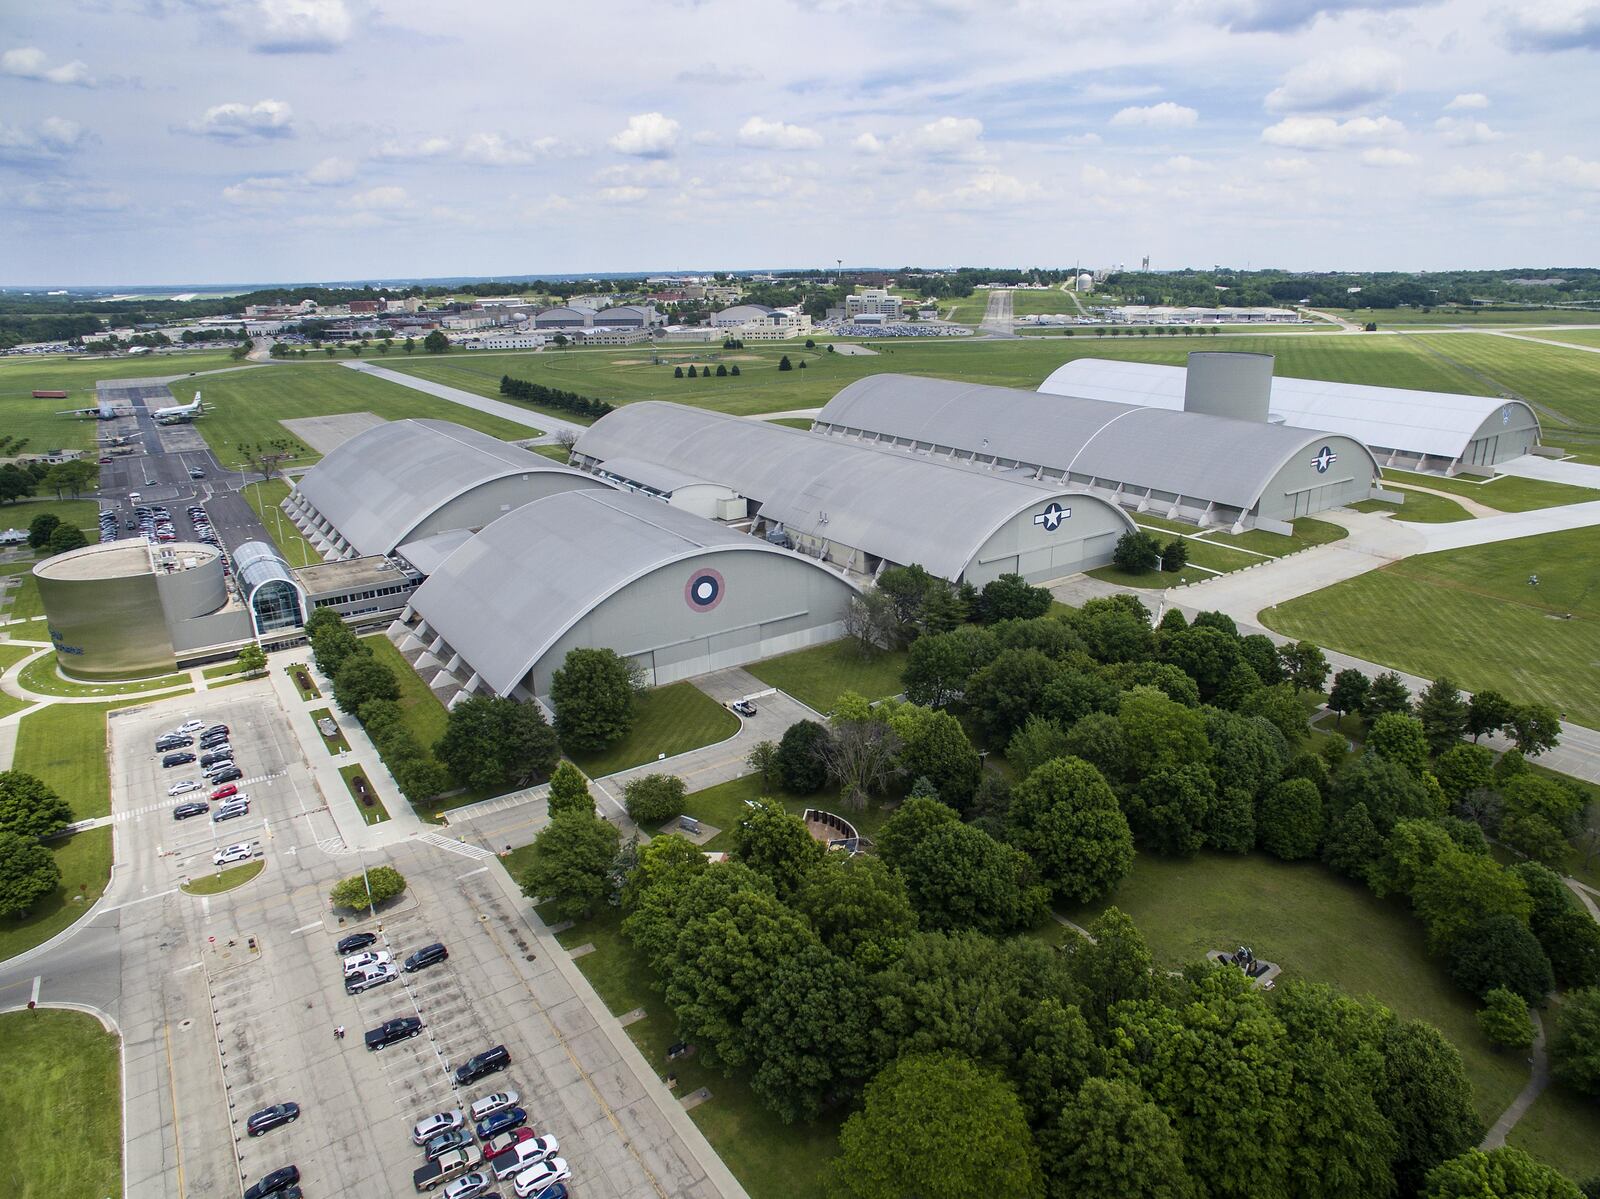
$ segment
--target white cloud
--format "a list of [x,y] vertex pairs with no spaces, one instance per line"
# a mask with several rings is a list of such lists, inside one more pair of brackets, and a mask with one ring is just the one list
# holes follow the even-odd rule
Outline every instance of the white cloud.
[[1323,15],[1331,16],[1346,12],[1383,11],[1426,4],[1432,0],[1221,0],[1206,0],[1200,10],[1232,31],[1287,33],[1307,28]]
[[337,49],[349,39],[355,24],[344,0],[256,0],[253,13],[241,13],[237,19],[251,37],[255,49],[265,53],[326,53]]
[[1208,172],[1213,169],[1210,165],[1187,155],[1179,155],[1167,158],[1156,169],[1167,174],[1183,175]]
[[91,212],[106,213],[122,211],[134,206],[131,197],[122,192],[91,186],[86,187],[76,180],[44,180],[28,183],[13,189],[0,189],[0,206],[44,214],[67,212]]
[[437,158],[450,154],[455,149],[451,140],[440,136],[431,136],[415,141],[385,140],[374,153],[376,157],[393,161],[413,161]]
[[389,185],[376,187],[366,191],[349,195],[343,202],[346,207],[361,211],[371,211],[375,210],[392,211],[409,206],[410,198],[404,187]]
[[598,197],[602,202],[615,204],[630,204],[639,202],[645,199],[649,194],[648,190],[642,187],[632,186],[616,186],[603,188],[598,193]]
[[1068,135],[1062,138],[1062,144],[1069,146],[1094,146],[1102,144],[1102,139],[1098,134],[1091,132],[1087,132],[1079,134]]
[[609,139],[610,146],[619,153],[642,157],[669,157],[674,151],[680,124],[656,111],[630,116],[626,128]]
[[252,105],[234,102],[209,107],[201,118],[187,126],[190,132],[223,140],[239,141],[287,137],[293,134],[292,111],[288,103],[267,98]]
[[886,144],[871,132],[863,132],[852,141],[852,147],[858,154],[875,155],[882,153]]
[[528,142],[507,137],[499,132],[477,132],[468,136],[462,144],[460,156],[464,161],[491,166],[508,166],[525,165],[540,157],[565,150],[564,145],[557,138],[547,137]]
[[1083,167],[1080,173],[1081,184],[1085,191],[1102,195],[1130,196],[1147,194],[1154,190],[1150,184],[1137,174],[1119,175],[1092,164]]
[[299,191],[298,180],[288,176],[249,177],[222,189],[222,197],[231,204],[250,207],[276,207],[287,202]]
[[19,162],[41,162],[58,159],[81,148],[87,139],[86,131],[77,123],[67,119],[53,116],[42,119],[31,128],[10,125],[0,122],[0,160]]
[[751,116],[738,130],[738,142],[745,147],[784,150],[803,150],[819,148],[823,143],[821,135],[812,129],[776,121],[770,121],[758,116]]
[[615,164],[599,170],[595,176],[595,182],[607,186],[625,186],[648,187],[665,186],[678,182],[681,176],[679,169],[667,160],[652,160],[643,162]]
[[712,86],[730,86],[742,83],[758,81],[762,78],[761,74],[750,68],[739,66],[726,67],[708,63],[699,67],[682,70],[675,76],[678,83]]
[[960,186],[939,190],[919,189],[913,198],[918,207],[939,210],[985,210],[1010,206],[1034,201],[1042,195],[1042,190],[1037,184],[995,171],[982,171]]
[[1448,111],[1476,109],[1484,109],[1490,107],[1490,100],[1485,94],[1476,92],[1458,94],[1444,107]]
[[1262,131],[1262,140],[1270,144],[1309,150],[1323,150],[1354,143],[1386,140],[1404,133],[1403,123],[1383,115],[1377,118],[1357,117],[1341,122],[1331,117],[1289,117]]
[[1541,155],[1530,156],[1536,169],[1540,169],[1541,175],[1565,187],[1575,187],[1600,192],[1600,162],[1581,159],[1573,155],[1566,155],[1552,163],[1545,164]]
[[1436,195],[1444,197],[1460,197],[1489,198],[1506,194],[1510,189],[1510,180],[1504,172],[1489,168],[1457,167],[1431,180],[1428,185],[1428,190]]
[[79,59],[49,67],[45,52],[35,47],[19,47],[0,53],[0,74],[52,84],[92,87],[95,83],[86,64]]
[[1377,167],[1396,167],[1409,165],[1418,161],[1414,155],[1394,147],[1372,147],[1362,151],[1361,160],[1365,165]]
[[1494,130],[1483,121],[1442,117],[1435,121],[1435,128],[1441,131],[1446,144],[1459,146],[1487,144],[1504,139],[1504,134]]
[[1100,82],[1092,82],[1085,85],[1079,93],[1083,99],[1090,102],[1109,103],[1141,98],[1157,94],[1163,89],[1157,84],[1116,84]]
[[1266,108],[1272,112],[1347,111],[1390,97],[1400,90],[1402,67],[1401,59],[1389,51],[1370,47],[1354,47],[1311,60],[1292,69],[1285,75],[1282,85],[1268,94],[1265,101]]
[[1195,109],[1168,101],[1164,101],[1154,105],[1126,107],[1118,111],[1110,120],[1112,126],[1139,126],[1164,129],[1189,128],[1197,124],[1198,114]]
[[333,186],[349,182],[356,176],[356,164],[351,160],[335,157],[330,157],[322,160],[305,173],[305,178],[308,183],[318,186]]
[[1303,157],[1279,158],[1269,159],[1264,165],[1268,174],[1283,178],[1292,178],[1301,177],[1312,173],[1313,167],[1311,161]]
[[913,152],[931,156],[953,158],[981,156],[982,150],[980,143],[984,128],[982,122],[975,118],[961,118],[946,116],[915,129],[904,138],[904,146]]
[[1549,52],[1573,49],[1600,49],[1600,3],[1595,0],[1517,0],[1503,8],[1501,19],[1505,43],[1513,50],[1527,52]]

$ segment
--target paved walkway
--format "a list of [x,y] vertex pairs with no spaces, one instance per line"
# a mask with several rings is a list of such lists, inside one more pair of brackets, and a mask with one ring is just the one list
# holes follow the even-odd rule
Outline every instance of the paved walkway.
[[490,415],[496,416],[542,434],[570,433],[574,437],[581,435],[587,426],[540,413],[535,413],[526,408],[358,360],[342,362],[344,367]]
[[[1477,518],[1487,518],[1501,515],[1500,511],[1471,498],[1452,492],[1413,484],[1409,482],[1403,483],[1385,481],[1386,489],[1403,493],[1409,491],[1423,493],[1441,498],[1460,506],[1471,516]],[[1393,518],[1404,523],[1406,520],[1405,509],[1403,505]]]
[[1533,455],[1525,455],[1498,465],[1495,470],[1503,474],[1600,489],[1600,467],[1570,460],[1545,458]]
[[1508,1134],[1548,1086],[1550,1078],[1544,1028],[1538,1012],[1530,1010],[1530,1016],[1534,1024],[1535,1036],[1530,1055],[1531,1073],[1528,1083],[1490,1129],[1480,1146],[1484,1151],[1503,1147]]

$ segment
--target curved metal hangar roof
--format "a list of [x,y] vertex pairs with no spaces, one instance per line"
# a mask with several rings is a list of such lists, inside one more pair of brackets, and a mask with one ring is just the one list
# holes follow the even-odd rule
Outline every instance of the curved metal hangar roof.
[[[1462,458],[1473,439],[1509,426],[1540,428],[1536,416],[1526,403],[1501,398],[1354,384],[1276,376],[1271,381],[1270,412],[1291,426],[1336,432],[1368,445],[1450,459]],[[1085,397],[1161,409],[1183,409],[1187,368],[1136,362],[1082,358],[1061,365],[1039,385],[1038,392],[1060,396]]]
[[[1001,465],[1020,465],[1195,497],[1249,511],[1284,467],[1307,454],[1330,434],[1211,415],[913,376],[878,374],[854,382],[837,394],[817,415],[816,424],[829,432],[871,435],[911,447],[995,460]],[[1376,476],[1378,464],[1362,449]]]
[[716,633],[735,640],[734,632],[772,623],[832,624],[855,589],[834,572],[802,556],[656,500],[607,488],[552,495],[499,518],[449,556],[412,596],[410,606],[497,694],[508,695],[548,654],[623,591],[656,575],[672,598],[658,603],[647,596],[613,615],[588,643],[612,646],[625,656],[682,644],[706,633],[700,624],[715,613]]
[[1001,474],[865,445],[852,444],[765,422],[658,401],[628,404],[603,417],[579,437],[574,453],[601,463],[642,459],[724,485],[758,503],[762,518],[902,564],[918,563],[941,578],[958,579],[997,529],[1022,513],[1058,497],[1081,497],[1084,506],[1108,508],[1117,524],[1132,528],[1128,517],[1099,497],[1014,475]]
[[[523,479],[528,485],[522,503],[565,487],[592,487],[591,477],[480,432],[449,422],[427,419],[409,419],[380,424],[346,441],[300,479],[295,490],[361,555],[390,554],[441,509],[496,481]],[[502,514],[501,504],[494,503],[491,509],[456,527],[485,524]]]

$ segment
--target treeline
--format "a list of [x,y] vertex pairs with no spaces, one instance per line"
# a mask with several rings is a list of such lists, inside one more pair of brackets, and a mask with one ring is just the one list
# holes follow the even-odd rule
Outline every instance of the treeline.
[[[1109,276],[1099,290],[1137,303],[1206,306],[1269,306],[1305,303],[1322,308],[1473,307],[1488,299],[1497,305],[1536,305],[1577,301],[1600,302],[1600,269],[1549,269],[1485,272],[1309,274],[1278,271],[1186,270],[1170,272],[1117,272]],[[1559,283],[1532,285],[1514,283],[1512,279],[1560,279]]]
[[614,410],[615,406],[606,401],[583,396],[576,393],[547,387],[533,382],[503,376],[499,388],[500,394],[541,406],[592,418],[599,418]]
[[63,315],[49,316],[24,316],[0,315],[0,348],[11,348],[19,345],[40,342],[67,341],[80,337],[98,334],[104,326],[101,320],[91,315]]

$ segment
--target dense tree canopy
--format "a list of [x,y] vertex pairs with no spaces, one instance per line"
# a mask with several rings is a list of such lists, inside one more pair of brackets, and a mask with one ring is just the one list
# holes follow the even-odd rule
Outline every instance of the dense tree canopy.
[[1014,789],[1010,814],[1012,843],[1032,855],[1045,882],[1050,885],[1058,899],[1070,903],[1084,903],[1098,897],[1126,875],[1133,862],[1132,833],[1111,789],[1095,766],[1076,758],[1058,758],[1044,764]]
[[555,714],[555,725],[561,744],[572,752],[595,752],[622,739],[632,727],[634,711],[634,675],[627,662],[610,649],[577,648],[568,652],[562,666],[552,674],[551,699]]
[[72,822],[73,816],[70,805],[45,783],[34,775],[14,770],[0,771],[0,832],[13,833],[36,841],[59,834]]

